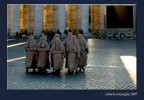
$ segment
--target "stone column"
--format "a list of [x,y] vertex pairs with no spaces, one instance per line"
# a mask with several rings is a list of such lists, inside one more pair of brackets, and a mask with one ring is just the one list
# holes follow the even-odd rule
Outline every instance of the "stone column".
[[101,32],[104,31],[104,19],[105,21],[104,16],[104,11],[105,13],[104,9],[105,11],[105,5],[100,5],[100,28]]
[[58,13],[58,5],[54,5],[53,11],[54,9],[53,13],[54,12],[53,18],[54,16],[54,24],[53,22],[54,26],[54,30],[57,30],[58,28],[58,16],[59,18]]
[[88,32],[89,24],[89,5],[81,5],[81,27],[85,35],[86,34],[90,32]]
[[12,5],[7,5],[7,33],[10,34],[11,32],[12,20],[12,12],[11,8],[12,10]]
[[15,35],[16,32],[19,31],[19,4],[13,4],[12,7],[12,16],[11,14],[12,18],[12,23],[11,32],[12,34],[10,35]]
[[54,5],[49,4],[47,5],[46,6],[47,10],[46,8],[46,15],[45,13],[46,19],[45,24],[47,25],[46,29],[48,29],[53,30],[54,28],[54,18],[55,20],[54,15]]
[[23,19],[24,23],[22,24],[24,24],[24,28],[23,29],[28,31],[28,33],[31,25],[29,24],[31,24],[30,19],[31,15],[30,17],[30,5],[23,5],[24,9],[23,15]]
[[73,30],[71,31],[75,34],[80,28],[81,30],[81,15],[80,11],[81,13],[81,9],[80,5],[76,5],[70,4],[68,5],[67,6],[67,27],[71,30]]
[[96,34],[98,30],[99,32],[100,29],[100,16],[101,18],[100,11],[100,5],[98,5],[92,4],[91,7],[91,32],[92,34]]
[[41,4],[37,4],[39,5],[35,5],[34,10],[35,8],[34,13],[34,35],[40,35],[42,31],[42,24],[43,18],[42,20],[43,12],[43,5]]
[[58,27],[60,31],[62,34],[62,36],[66,27],[66,5],[62,4],[61,4],[59,5],[58,6]]
[[137,15],[136,12],[136,6],[138,5],[133,5],[133,21],[134,33],[137,31],[137,28],[136,24],[137,26],[136,22],[137,24],[136,19],[137,19],[136,16]]
[[33,32],[34,30],[34,23],[35,11],[35,5],[30,5],[30,28],[29,26],[30,32]]
[[103,21],[104,27],[104,32],[107,32],[107,20],[106,18],[107,14],[106,16],[107,11],[106,13],[106,8],[108,4],[104,4],[103,6],[104,16],[104,23]]
[[56,5],[47,4],[43,6],[43,10],[44,8],[43,13],[43,29],[53,30],[57,29],[57,28],[58,24],[57,26],[58,21],[57,20],[57,12],[58,8],[57,10],[57,5]]

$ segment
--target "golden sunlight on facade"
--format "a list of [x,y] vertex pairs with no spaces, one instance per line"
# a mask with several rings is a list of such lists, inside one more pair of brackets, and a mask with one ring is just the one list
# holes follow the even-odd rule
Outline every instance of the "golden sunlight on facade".
[[[110,30],[106,28],[106,7],[113,4],[106,5],[104,4],[59,4],[8,4],[7,7],[7,33],[13,35],[11,34],[15,34],[18,31],[23,31],[27,30],[28,34],[29,32],[33,32],[36,35],[40,35],[40,33],[44,30],[55,30],[59,29],[62,34],[66,28],[70,29],[75,32],[81,29],[83,30],[84,34],[89,34],[90,31],[92,33],[90,34],[95,34],[95,31],[103,30],[104,31],[108,31]],[[128,28],[126,31],[132,31],[135,30],[136,26],[135,25],[136,17],[135,12],[136,14],[136,6],[134,5],[130,5],[133,6],[133,12],[134,18],[133,16],[134,24],[133,30]],[[126,29],[119,29],[118,30],[118,31],[122,30],[122,31]],[[124,16],[119,16],[121,17],[120,19]],[[114,10],[118,10],[117,8]]]

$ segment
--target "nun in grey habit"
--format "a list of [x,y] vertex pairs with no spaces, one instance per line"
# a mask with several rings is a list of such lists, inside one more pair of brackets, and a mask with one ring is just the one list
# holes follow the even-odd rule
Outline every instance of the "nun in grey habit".
[[80,57],[80,49],[78,41],[75,35],[72,35],[70,39],[69,40],[68,42],[67,40],[66,47],[67,51],[68,55],[67,53],[68,63],[68,73],[71,73],[76,72],[77,74],[78,70],[77,72],[78,68],[78,60]]
[[25,62],[26,70],[28,73],[28,69],[32,68],[34,72],[36,70],[34,70],[37,66],[36,52],[37,48],[36,47],[36,43],[34,39],[34,36],[32,35],[30,35],[26,43],[25,49],[26,51],[26,57]]
[[40,41],[37,46],[38,56],[38,62],[37,67],[39,70],[40,71],[46,71],[46,69],[50,69],[49,60],[49,53],[50,49],[49,45],[47,41],[47,37],[46,36],[42,36],[40,39]]
[[65,67],[66,68],[68,68],[68,57],[69,47],[68,42],[70,39],[72,35],[72,34],[73,33],[69,32],[66,39],[64,41],[64,45],[66,53],[65,51],[66,56]]
[[60,38],[60,34],[55,34],[51,42],[51,47],[54,43],[56,38]]
[[56,38],[55,41],[50,50],[50,54],[51,53],[53,57],[52,56],[53,60],[52,58],[53,64],[53,68],[54,72],[55,72],[59,73],[60,71],[61,70],[62,70],[63,63],[64,59],[65,49],[61,42],[59,38]]
[[[51,42],[50,47],[51,48],[54,43],[55,45],[55,39],[60,37],[60,34],[55,34]],[[53,67],[53,60],[52,60],[53,58],[53,54],[51,52],[51,67]]]
[[78,34],[78,40],[80,48],[80,59],[78,61],[78,68],[79,66],[80,70],[79,69],[80,73],[82,68],[84,72],[85,70],[85,68],[84,68],[87,64],[87,54],[89,53],[87,44],[85,39],[82,34]]

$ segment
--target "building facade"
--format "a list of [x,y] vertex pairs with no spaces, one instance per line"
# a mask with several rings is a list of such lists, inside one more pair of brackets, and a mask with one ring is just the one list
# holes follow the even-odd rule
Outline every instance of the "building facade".
[[[106,6],[108,5],[101,4],[103,5],[93,4],[83,4],[85,5],[79,4],[27,4],[29,5],[23,4],[8,4],[7,7],[7,33],[11,34],[9,35],[13,35],[18,31],[22,31],[27,30],[28,32],[32,32],[36,35],[40,35],[43,30],[55,30],[59,29],[62,34],[64,34],[64,30],[67,28],[70,29],[75,32],[78,30],[82,29],[84,33],[85,34],[89,34],[90,32],[94,34],[96,30],[111,31],[113,31],[113,29],[107,29],[105,26]],[[134,28],[132,29],[126,29],[128,31],[132,31],[133,33],[136,29],[136,9],[135,5],[131,5],[134,6]],[[117,31],[123,30],[125,29],[117,29],[119,30]]]

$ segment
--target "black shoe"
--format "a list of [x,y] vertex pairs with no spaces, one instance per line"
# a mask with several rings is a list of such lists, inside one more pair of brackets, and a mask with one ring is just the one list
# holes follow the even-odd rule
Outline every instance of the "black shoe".
[[73,71],[68,70],[68,74],[73,74]]
[[57,72],[53,71],[52,74],[55,74]]
[[47,73],[47,70],[45,69],[42,71],[45,73]]
[[81,72],[81,68],[80,67],[79,72]]
[[85,71],[85,69],[86,68],[82,67],[83,71]]
[[78,74],[78,71],[76,69],[76,74]]
[[26,68],[26,72],[28,73],[28,68]]
[[35,68],[34,70],[33,68],[33,72],[36,72]]
[[60,73],[60,69],[59,69],[55,71],[57,72],[56,73],[60,74],[58,73]]
[[59,70],[55,70],[57,71],[54,73],[59,74]]
[[70,73],[70,70],[68,68],[68,73]]
[[42,73],[43,71],[40,67],[38,70],[39,73]]

